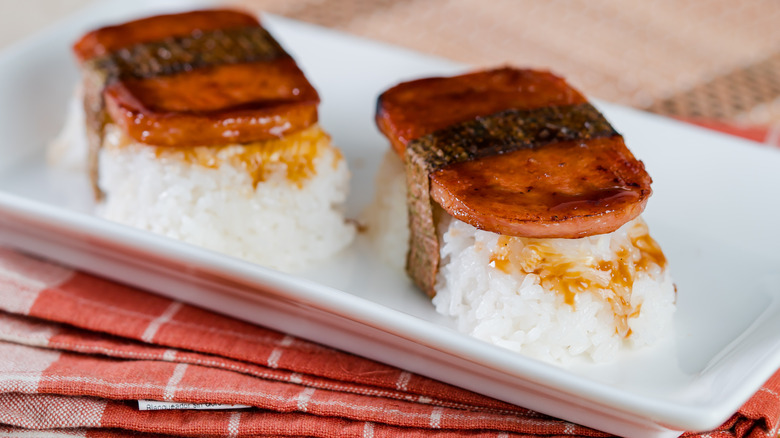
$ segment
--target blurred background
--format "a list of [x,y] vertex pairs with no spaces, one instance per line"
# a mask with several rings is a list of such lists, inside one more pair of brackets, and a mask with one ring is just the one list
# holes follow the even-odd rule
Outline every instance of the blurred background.
[[[757,127],[754,137],[780,136],[780,129],[770,128],[780,124],[780,3],[776,0],[549,0],[492,0],[488,2],[475,0],[227,0],[223,3],[281,15],[481,67],[510,64],[551,70],[563,76],[589,96],[703,124],[728,124],[734,129],[750,130]],[[89,0],[26,0],[22,3],[3,0],[0,12],[0,49],[87,4]]]

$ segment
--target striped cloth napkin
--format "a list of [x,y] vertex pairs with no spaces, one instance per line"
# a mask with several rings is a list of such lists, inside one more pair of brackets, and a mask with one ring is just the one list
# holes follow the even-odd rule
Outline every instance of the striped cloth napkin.
[[[0,436],[94,437],[168,435],[210,437],[277,436],[348,436],[363,437],[434,436],[438,437],[601,436],[605,434],[454,387],[389,366],[125,286],[0,248]],[[775,437],[780,417],[780,376],[779,372],[721,428],[702,437]],[[199,409],[161,409],[174,407]]]

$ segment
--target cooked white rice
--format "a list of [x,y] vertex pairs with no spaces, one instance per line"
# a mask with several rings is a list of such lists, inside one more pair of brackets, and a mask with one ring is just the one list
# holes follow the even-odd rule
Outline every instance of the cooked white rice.
[[360,220],[367,225],[366,234],[372,245],[378,249],[377,254],[385,263],[401,271],[405,268],[409,237],[408,219],[406,203],[406,178],[403,164],[392,149],[388,149],[381,163],[376,176],[377,189],[371,205],[366,208]]
[[[293,137],[297,149],[281,150],[281,145],[270,145],[271,150],[248,154],[244,145],[182,149],[153,147],[134,142],[115,125],[106,126],[106,134],[99,158],[99,186],[106,196],[96,212],[102,217],[284,271],[294,271],[335,254],[352,242],[356,228],[343,217],[342,208],[347,195],[349,175],[346,161],[317,125]],[[291,169],[295,153],[312,154],[311,169]],[[291,179],[292,170],[299,174]],[[256,148],[259,152],[265,145]]]
[[[612,361],[620,350],[649,345],[661,338],[671,326],[675,305],[675,288],[657,247],[647,233],[647,228],[641,219],[635,219],[613,233],[576,239],[532,239],[503,236],[478,229],[445,215],[440,223],[441,261],[433,301],[436,311],[454,318],[460,331],[494,344],[546,361],[564,363],[579,357],[599,362]],[[394,266],[404,266],[409,230],[398,232],[396,224],[407,224],[406,204],[396,200],[405,197],[405,184],[399,189],[398,181],[403,179],[403,167],[396,155],[387,155],[378,183],[381,202],[376,202],[371,208],[388,208],[382,212],[373,212],[365,217],[384,219],[367,223],[373,243]]]
[[46,158],[49,165],[64,169],[87,172],[88,142],[85,127],[85,116],[83,106],[83,93],[81,83],[74,90],[71,98],[68,103],[65,121],[56,138],[51,141],[47,148],[47,154]]

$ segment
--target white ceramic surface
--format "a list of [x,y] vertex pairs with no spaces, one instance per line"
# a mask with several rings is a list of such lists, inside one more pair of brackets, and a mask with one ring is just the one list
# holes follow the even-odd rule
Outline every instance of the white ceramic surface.
[[[713,133],[622,107],[599,105],[654,177],[654,193],[644,217],[667,254],[678,288],[678,309],[672,334],[661,345],[622,355],[616,362],[604,365],[583,364],[561,367],[536,361],[460,335],[402,275],[383,266],[361,240],[332,262],[298,275],[288,275],[92,217],[87,179],[81,174],[47,168],[44,147],[58,132],[77,74],[68,47],[82,32],[97,25],[165,10],[190,8],[192,2],[101,2],[0,55],[0,243],[162,294],[352,352],[568,420],[624,436],[676,436],[683,430],[710,430],[725,421],[780,365],[780,234],[779,230],[780,152],[749,142]],[[464,71],[463,67],[450,62],[269,15],[264,22],[297,59],[322,96],[321,121],[347,156],[354,175],[348,213],[354,217],[373,196],[373,175],[387,146],[373,125],[374,99],[385,88],[407,78]]]

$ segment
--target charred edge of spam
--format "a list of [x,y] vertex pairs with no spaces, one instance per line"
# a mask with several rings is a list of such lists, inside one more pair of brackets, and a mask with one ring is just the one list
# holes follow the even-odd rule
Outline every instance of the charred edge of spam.
[[587,103],[572,105],[545,107],[527,110],[511,109],[457,124],[411,141],[406,147],[405,158],[408,192],[407,205],[409,213],[410,240],[407,258],[407,272],[416,284],[431,297],[435,295],[435,282],[439,264],[439,242],[433,202],[430,196],[430,174],[449,165],[528,148],[538,148],[555,142],[610,137],[619,134],[596,108]]
[[228,64],[269,61],[289,56],[275,39],[262,27],[254,26],[216,30],[205,32],[195,32],[189,36],[167,38],[160,41],[136,44],[90,60],[85,63],[85,68],[98,72],[103,78],[104,85],[120,79],[129,78],[143,79],[176,74],[200,68]]
[[448,165],[527,148],[537,148],[550,143],[573,140],[582,140],[617,135],[616,131],[596,108],[587,103],[573,105],[546,107],[527,110],[511,109],[457,124],[412,141],[420,144],[419,150],[431,173]]

